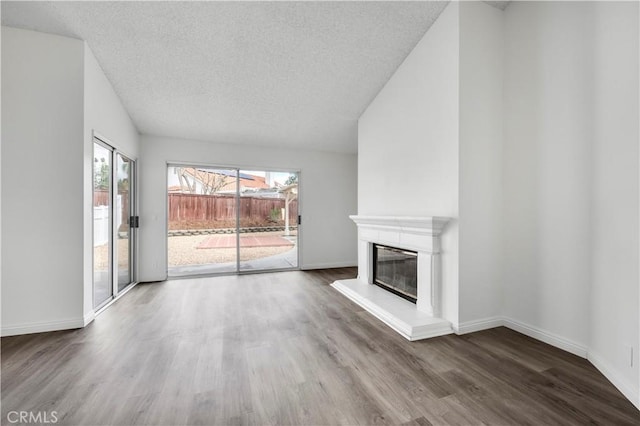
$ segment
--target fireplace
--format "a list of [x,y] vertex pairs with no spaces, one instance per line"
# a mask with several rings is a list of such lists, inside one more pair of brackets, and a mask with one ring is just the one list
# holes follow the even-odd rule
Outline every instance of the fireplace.
[[442,316],[442,294],[440,278],[440,235],[449,219],[444,217],[354,216],[349,217],[358,225],[358,277],[354,279],[337,280],[331,286],[388,325],[409,340],[416,340],[452,333],[451,323]]
[[376,244],[373,245],[373,283],[413,303],[417,302],[417,252]]

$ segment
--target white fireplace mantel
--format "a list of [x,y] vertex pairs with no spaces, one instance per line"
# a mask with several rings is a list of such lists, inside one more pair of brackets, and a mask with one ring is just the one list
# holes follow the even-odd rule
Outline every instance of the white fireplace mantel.
[[440,235],[450,218],[442,217],[414,217],[392,216],[361,216],[353,215],[349,217],[358,225],[359,240],[363,240],[416,251],[422,251],[434,254],[440,252]]
[[[353,280],[340,280],[333,283],[333,287],[393,328],[409,340],[414,340],[451,333],[450,323],[441,318],[440,259],[440,236],[450,219],[445,217],[370,216],[353,215],[349,217],[358,225],[358,278]],[[418,258],[418,274],[417,303],[413,304],[373,284],[373,244],[379,244],[417,252]]]
[[400,228],[403,232],[426,235],[432,235],[437,236],[441,234],[444,228],[450,219],[445,217],[422,217],[400,216],[373,216],[351,215],[350,218],[360,227],[383,230]]

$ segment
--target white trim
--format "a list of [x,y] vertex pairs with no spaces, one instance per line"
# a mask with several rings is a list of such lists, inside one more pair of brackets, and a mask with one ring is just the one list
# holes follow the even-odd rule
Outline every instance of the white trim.
[[448,217],[421,217],[399,216],[373,216],[351,215],[348,217],[355,222],[359,227],[363,227],[380,230],[393,229],[401,229],[403,233],[411,234],[412,233],[433,236],[437,236],[441,234],[443,229],[450,220]]
[[535,339],[543,342],[583,358],[587,358],[588,352],[588,347],[546,330],[526,324],[517,320],[511,318],[499,316],[492,317],[464,322],[459,324],[458,327],[453,326],[456,334],[464,334],[493,328],[503,326]]
[[137,161],[137,158],[129,155],[127,151],[122,149],[122,148],[119,144],[115,143],[110,139],[104,136],[100,133],[94,129],[92,129],[92,143],[93,139],[97,139],[104,144],[108,145],[111,149],[119,152],[128,158],[134,161]]
[[566,351],[583,358],[587,358],[588,350],[586,346],[580,344],[548,331],[508,318],[503,318],[504,326],[528,336]]
[[96,317],[121,298],[139,283],[138,281],[137,281],[130,284],[118,293],[116,297],[113,298],[107,303],[101,307],[96,311],[94,311],[94,318]]
[[274,167],[268,167],[252,165],[229,163],[225,165],[221,166],[206,162],[204,163],[189,161],[166,161],[166,166],[181,167],[201,167],[205,168],[230,169],[239,169],[247,171],[259,171],[276,172],[289,173],[293,172],[300,173],[303,168],[292,168],[290,169]]
[[45,332],[58,331],[63,330],[83,328],[85,323],[83,317],[65,320],[29,323],[10,326],[3,326],[1,333],[2,337]]
[[454,325],[454,330],[456,334],[460,335],[484,330],[499,327],[505,325],[505,321],[503,317],[496,316],[487,318],[469,321],[461,323],[456,327]]
[[337,268],[352,267],[357,267],[357,260],[350,260],[352,261],[334,262],[320,263],[316,263],[301,265],[300,268],[302,270],[327,269]]
[[84,315],[83,324],[84,324],[83,327],[85,327],[92,322],[95,318],[95,312],[92,310]]
[[639,400],[640,394],[638,390],[634,389],[633,385],[626,380],[621,376],[600,356],[592,351],[590,351],[587,357],[588,361],[606,377],[623,395],[633,403],[636,408],[640,409],[640,402]]
[[415,341],[420,340],[452,334],[453,332],[450,323],[448,324],[439,326],[439,327],[430,326],[422,330],[419,329],[414,331],[410,337],[400,332],[401,335],[410,341]]

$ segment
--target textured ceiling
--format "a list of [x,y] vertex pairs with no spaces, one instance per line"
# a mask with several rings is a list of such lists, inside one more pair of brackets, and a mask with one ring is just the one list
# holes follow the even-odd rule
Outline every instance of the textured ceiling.
[[86,40],[127,109],[139,131],[143,133],[209,141],[349,152],[357,151],[357,119],[446,6],[445,2],[13,2],[2,1],[2,24],[68,36]]

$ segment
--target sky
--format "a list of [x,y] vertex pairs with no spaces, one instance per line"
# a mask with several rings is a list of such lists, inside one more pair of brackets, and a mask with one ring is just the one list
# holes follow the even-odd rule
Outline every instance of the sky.
[[[270,171],[272,180],[283,185],[292,173],[288,172],[278,172]],[[168,173],[168,186],[178,186],[179,182],[178,178],[176,174],[172,172]],[[265,177],[267,172],[265,171],[247,170],[241,169],[240,172],[244,174],[247,174],[256,176]],[[197,167],[200,168],[206,168],[204,167]]]

